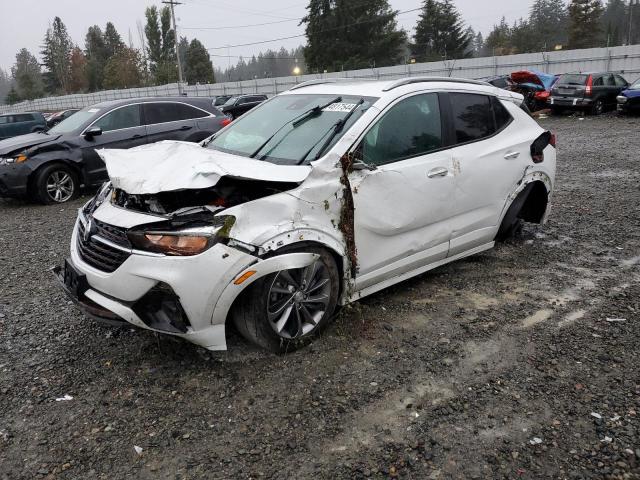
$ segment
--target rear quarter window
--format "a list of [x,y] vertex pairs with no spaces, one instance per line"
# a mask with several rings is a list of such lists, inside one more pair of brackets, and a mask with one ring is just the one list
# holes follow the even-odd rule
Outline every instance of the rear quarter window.
[[29,114],[17,114],[13,116],[13,121],[14,123],[23,122],[29,122],[34,120],[33,115]]
[[492,135],[496,132],[496,128],[491,98],[486,95],[471,93],[449,93],[451,104],[456,143],[459,144],[471,142],[483,139]]

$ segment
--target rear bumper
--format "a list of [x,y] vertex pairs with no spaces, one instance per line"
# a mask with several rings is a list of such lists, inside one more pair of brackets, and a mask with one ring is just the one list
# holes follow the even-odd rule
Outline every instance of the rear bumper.
[[593,103],[593,99],[589,98],[574,98],[558,97],[550,96],[547,102],[550,106],[554,107],[569,108],[587,108],[591,107]]

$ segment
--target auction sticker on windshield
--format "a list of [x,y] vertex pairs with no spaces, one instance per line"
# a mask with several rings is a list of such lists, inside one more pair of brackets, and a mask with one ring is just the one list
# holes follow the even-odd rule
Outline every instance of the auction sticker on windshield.
[[324,112],[331,111],[338,112],[342,112],[346,113],[351,111],[357,104],[355,103],[334,103],[322,109]]

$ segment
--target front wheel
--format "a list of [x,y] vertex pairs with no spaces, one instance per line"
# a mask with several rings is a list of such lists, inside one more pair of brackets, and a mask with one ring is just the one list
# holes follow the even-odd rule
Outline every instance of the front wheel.
[[305,252],[318,254],[319,258],[310,266],[299,269],[284,270],[267,276],[258,280],[245,291],[238,300],[232,312],[232,319],[239,332],[248,340],[274,353],[284,353],[295,350],[307,344],[327,326],[333,315],[338,301],[340,276],[336,263],[332,255],[320,248],[307,248]]
[[37,200],[44,204],[49,204],[64,203],[77,197],[79,193],[79,183],[77,175],[72,169],[65,165],[61,164],[54,164],[45,167],[38,172],[34,184],[34,193]]

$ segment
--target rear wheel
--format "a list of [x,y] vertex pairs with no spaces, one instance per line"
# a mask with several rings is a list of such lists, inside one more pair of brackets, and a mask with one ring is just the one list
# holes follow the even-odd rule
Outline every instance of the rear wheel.
[[333,256],[321,248],[308,248],[305,252],[318,254],[319,258],[310,266],[299,269],[284,270],[258,280],[247,289],[238,300],[232,312],[232,319],[239,332],[248,340],[274,353],[284,353],[295,350],[306,345],[327,326],[335,311],[339,293],[339,273]]
[[34,193],[37,200],[44,204],[64,203],[77,197],[79,193],[79,182],[76,173],[70,168],[62,164],[54,164],[45,167],[37,173],[34,183]]
[[600,114],[604,113],[605,108],[604,101],[601,99],[597,99],[593,105],[591,111],[592,114],[597,116],[598,115],[602,115]]

